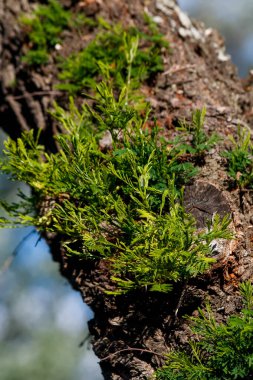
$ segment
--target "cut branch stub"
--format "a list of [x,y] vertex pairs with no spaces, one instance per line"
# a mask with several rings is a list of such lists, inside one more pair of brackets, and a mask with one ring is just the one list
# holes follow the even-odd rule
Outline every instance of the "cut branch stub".
[[222,217],[228,214],[231,214],[231,209],[229,201],[223,191],[222,191],[216,186],[209,182],[201,180],[197,180],[194,184],[185,187],[184,198],[184,204],[186,211],[192,214],[196,220],[197,226],[199,228],[203,228],[206,226],[206,222],[212,219],[213,215],[217,213]]
[[[201,180],[197,180],[194,184],[185,187],[184,198],[184,204],[186,211],[192,214],[196,220],[196,224],[199,229],[202,229],[206,227],[208,221],[212,220],[213,215],[217,213],[223,218],[224,216],[233,214],[232,213],[230,202],[224,191],[221,190],[216,186],[209,182]],[[218,259],[226,259],[233,251],[237,245],[236,240],[216,239],[211,242],[212,250],[212,257]],[[235,227],[231,216],[231,222],[230,227],[234,234],[235,232]]]

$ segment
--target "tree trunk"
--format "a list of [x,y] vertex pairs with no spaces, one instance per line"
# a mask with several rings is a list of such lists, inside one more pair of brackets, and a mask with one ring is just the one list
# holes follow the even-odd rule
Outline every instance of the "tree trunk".
[[[211,214],[222,209],[232,211],[235,240],[219,249],[217,262],[208,273],[190,281],[185,288],[178,286],[173,293],[162,294],[137,291],[116,297],[104,295],[103,287],[109,280],[107,270],[102,261],[89,262],[73,257],[66,256],[59,236],[47,233],[46,237],[51,249],[53,258],[60,263],[61,272],[82,295],[83,299],[93,310],[94,318],[89,324],[94,350],[99,359],[105,380],[134,379],[148,379],[163,362],[165,353],[169,348],[184,345],[189,336],[189,328],[183,315],[193,315],[208,297],[218,320],[224,320],[239,309],[240,300],[237,283],[253,277],[253,257],[253,206],[252,191],[229,190],[225,162],[220,154],[227,142],[221,141],[218,147],[209,152],[194,184],[186,189],[186,206],[193,205],[201,201],[205,203],[205,210]],[[214,30],[208,29],[201,23],[190,20],[172,0],[104,0],[87,0],[80,2],[73,0],[61,0],[66,7],[85,12],[89,17],[101,16],[110,21],[142,25],[144,11],[156,19],[161,31],[170,43],[171,52],[165,65],[165,69],[152,84],[145,89],[159,124],[169,129],[180,119],[191,117],[192,110],[206,106],[206,127],[209,133],[214,131],[224,138],[236,132],[237,125],[250,126],[253,119],[252,109],[253,104],[250,78],[243,83],[238,77],[236,69],[226,54],[222,37]],[[57,127],[47,112],[53,100],[67,105],[66,96],[56,91],[54,86],[57,81],[57,72],[53,53],[48,66],[28,70],[21,60],[21,52],[27,42],[18,21],[21,12],[30,12],[37,2],[32,0],[0,0],[0,101],[1,125],[5,132],[15,139],[25,130],[42,128],[44,141],[48,151],[56,152],[57,148],[52,137],[57,133]],[[81,44],[80,35],[72,31],[65,31],[63,44],[73,49]],[[200,223],[201,215],[195,215]],[[183,291],[183,303],[179,302]],[[174,312],[180,306],[177,317]]]

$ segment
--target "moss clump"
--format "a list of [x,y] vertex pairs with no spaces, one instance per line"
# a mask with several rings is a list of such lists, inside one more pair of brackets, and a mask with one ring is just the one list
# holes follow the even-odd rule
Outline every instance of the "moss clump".
[[127,78],[130,56],[126,54],[133,54],[129,49],[129,44],[134,38],[138,43],[138,50],[136,51],[135,58],[132,64],[130,76],[131,76],[131,85],[137,89],[145,79],[150,79],[163,70],[162,49],[168,49],[168,43],[160,33],[155,29],[151,29],[147,35],[134,27],[125,29],[119,24],[113,26],[100,19],[100,25],[102,21],[102,31],[97,34],[96,38],[89,43],[86,48],[69,56],[66,60],[59,64],[60,73],[59,78],[61,82],[57,87],[70,93],[76,93],[81,91],[88,87],[95,88],[99,75],[101,75],[101,64],[106,65],[109,69],[109,76],[114,79],[116,85],[120,90],[124,85]]
[[31,16],[23,16],[19,19],[22,25],[27,28],[27,32],[30,48],[22,58],[24,62],[30,65],[40,65],[45,64],[48,62],[50,51],[56,44],[60,42],[60,36],[63,30],[72,26],[77,25],[85,21],[81,16],[76,17],[69,11],[65,10],[57,0],[49,0],[47,5],[39,5]]

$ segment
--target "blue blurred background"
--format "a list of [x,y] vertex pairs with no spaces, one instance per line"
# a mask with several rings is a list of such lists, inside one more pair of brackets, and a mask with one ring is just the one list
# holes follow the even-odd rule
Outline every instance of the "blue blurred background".
[[238,71],[241,76],[247,76],[248,71],[253,68],[253,0],[214,0],[210,1],[202,0],[178,0],[181,8],[194,18],[205,22],[205,26],[216,28],[225,37],[225,41],[228,53],[231,55],[233,63],[238,67]]
[[[31,229],[21,229],[17,230],[0,230],[0,240],[1,244],[0,263],[0,380],[102,380],[101,373],[95,356],[90,346],[87,325],[87,321],[93,316],[88,307],[84,305],[79,294],[71,289],[70,285],[58,274],[58,265],[52,261],[47,244],[42,240],[38,241],[38,234]],[[180,5],[188,14],[197,19],[204,21],[207,27],[217,28],[225,38],[228,53],[231,54],[233,62],[237,65],[241,76],[246,76],[249,69],[253,68],[253,0],[213,0],[209,3],[205,0],[179,0]],[[3,174],[0,178],[0,197],[9,200],[15,200],[16,190],[21,187],[23,191],[30,192],[24,185],[8,181]],[[17,246],[28,234],[30,234],[22,243],[12,264],[6,272],[1,270],[6,259],[10,257]],[[86,343],[80,348],[79,343],[86,338]],[[5,137],[2,132],[1,141]]]

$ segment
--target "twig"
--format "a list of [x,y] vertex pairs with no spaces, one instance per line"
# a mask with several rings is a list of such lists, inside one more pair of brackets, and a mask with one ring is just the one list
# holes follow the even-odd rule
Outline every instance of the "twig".
[[57,94],[59,95],[63,93],[61,91],[53,90],[49,90],[47,91],[39,91],[30,93],[26,93],[21,95],[16,96],[12,96],[12,98],[16,100],[17,99],[21,99],[32,96],[36,96],[51,95],[57,95]]
[[78,345],[78,347],[83,347],[86,342],[90,339],[91,335],[88,331],[88,333],[86,335]]
[[6,98],[6,102],[7,101],[15,116],[20,126],[23,131],[29,131],[29,127],[22,113],[21,109],[21,105],[17,102],[16,101],[12,95],[8,95]]
[[12,253],[4,262],[0,269],[0,277],[9,269],[14,260],[23,244],[24,244],[26,240],[28,240],[30,236],[36,232],[36,230],[34,229],[21,240],[16,247]]
[[184,66],[172,67],[172,68],[162,73],[163,76],[170,75],[171,75],[178,72],[186,70],[195,68],[195,65],[186,65]]
[[13,256],[8,256],[10,257],[6,257],[8,258],[6,259],[1,267],[0,272],[0,276],[2,276],[10,267],[15,257]]
[[166,359],[166,356],[147,349],[138,348],[134,348],[128,347],[129,348],[122,349],[110,354],[107,356],[101,359],[100,360],[100,361],[104,361],[122,352],[131,351],[136,351],[149,353],[153,355],[155,355],[164,359]]
[[175,321],[177,318],[178,312],[182,304],[183,300],[186,290],[188,282],[186,281],[183,286],[183,288],[178,301],[175,311],[174,315]]
[[190,83],[196,81],[196,79],[187,79],[189,80],[185,80],[173,81],[172,80],[168,82],[169,85],[173,85],[171,84],[177,85]]
[[35,244],[35,247],[37,247],[37,246],[42,239],[42,237],[40,234]]

